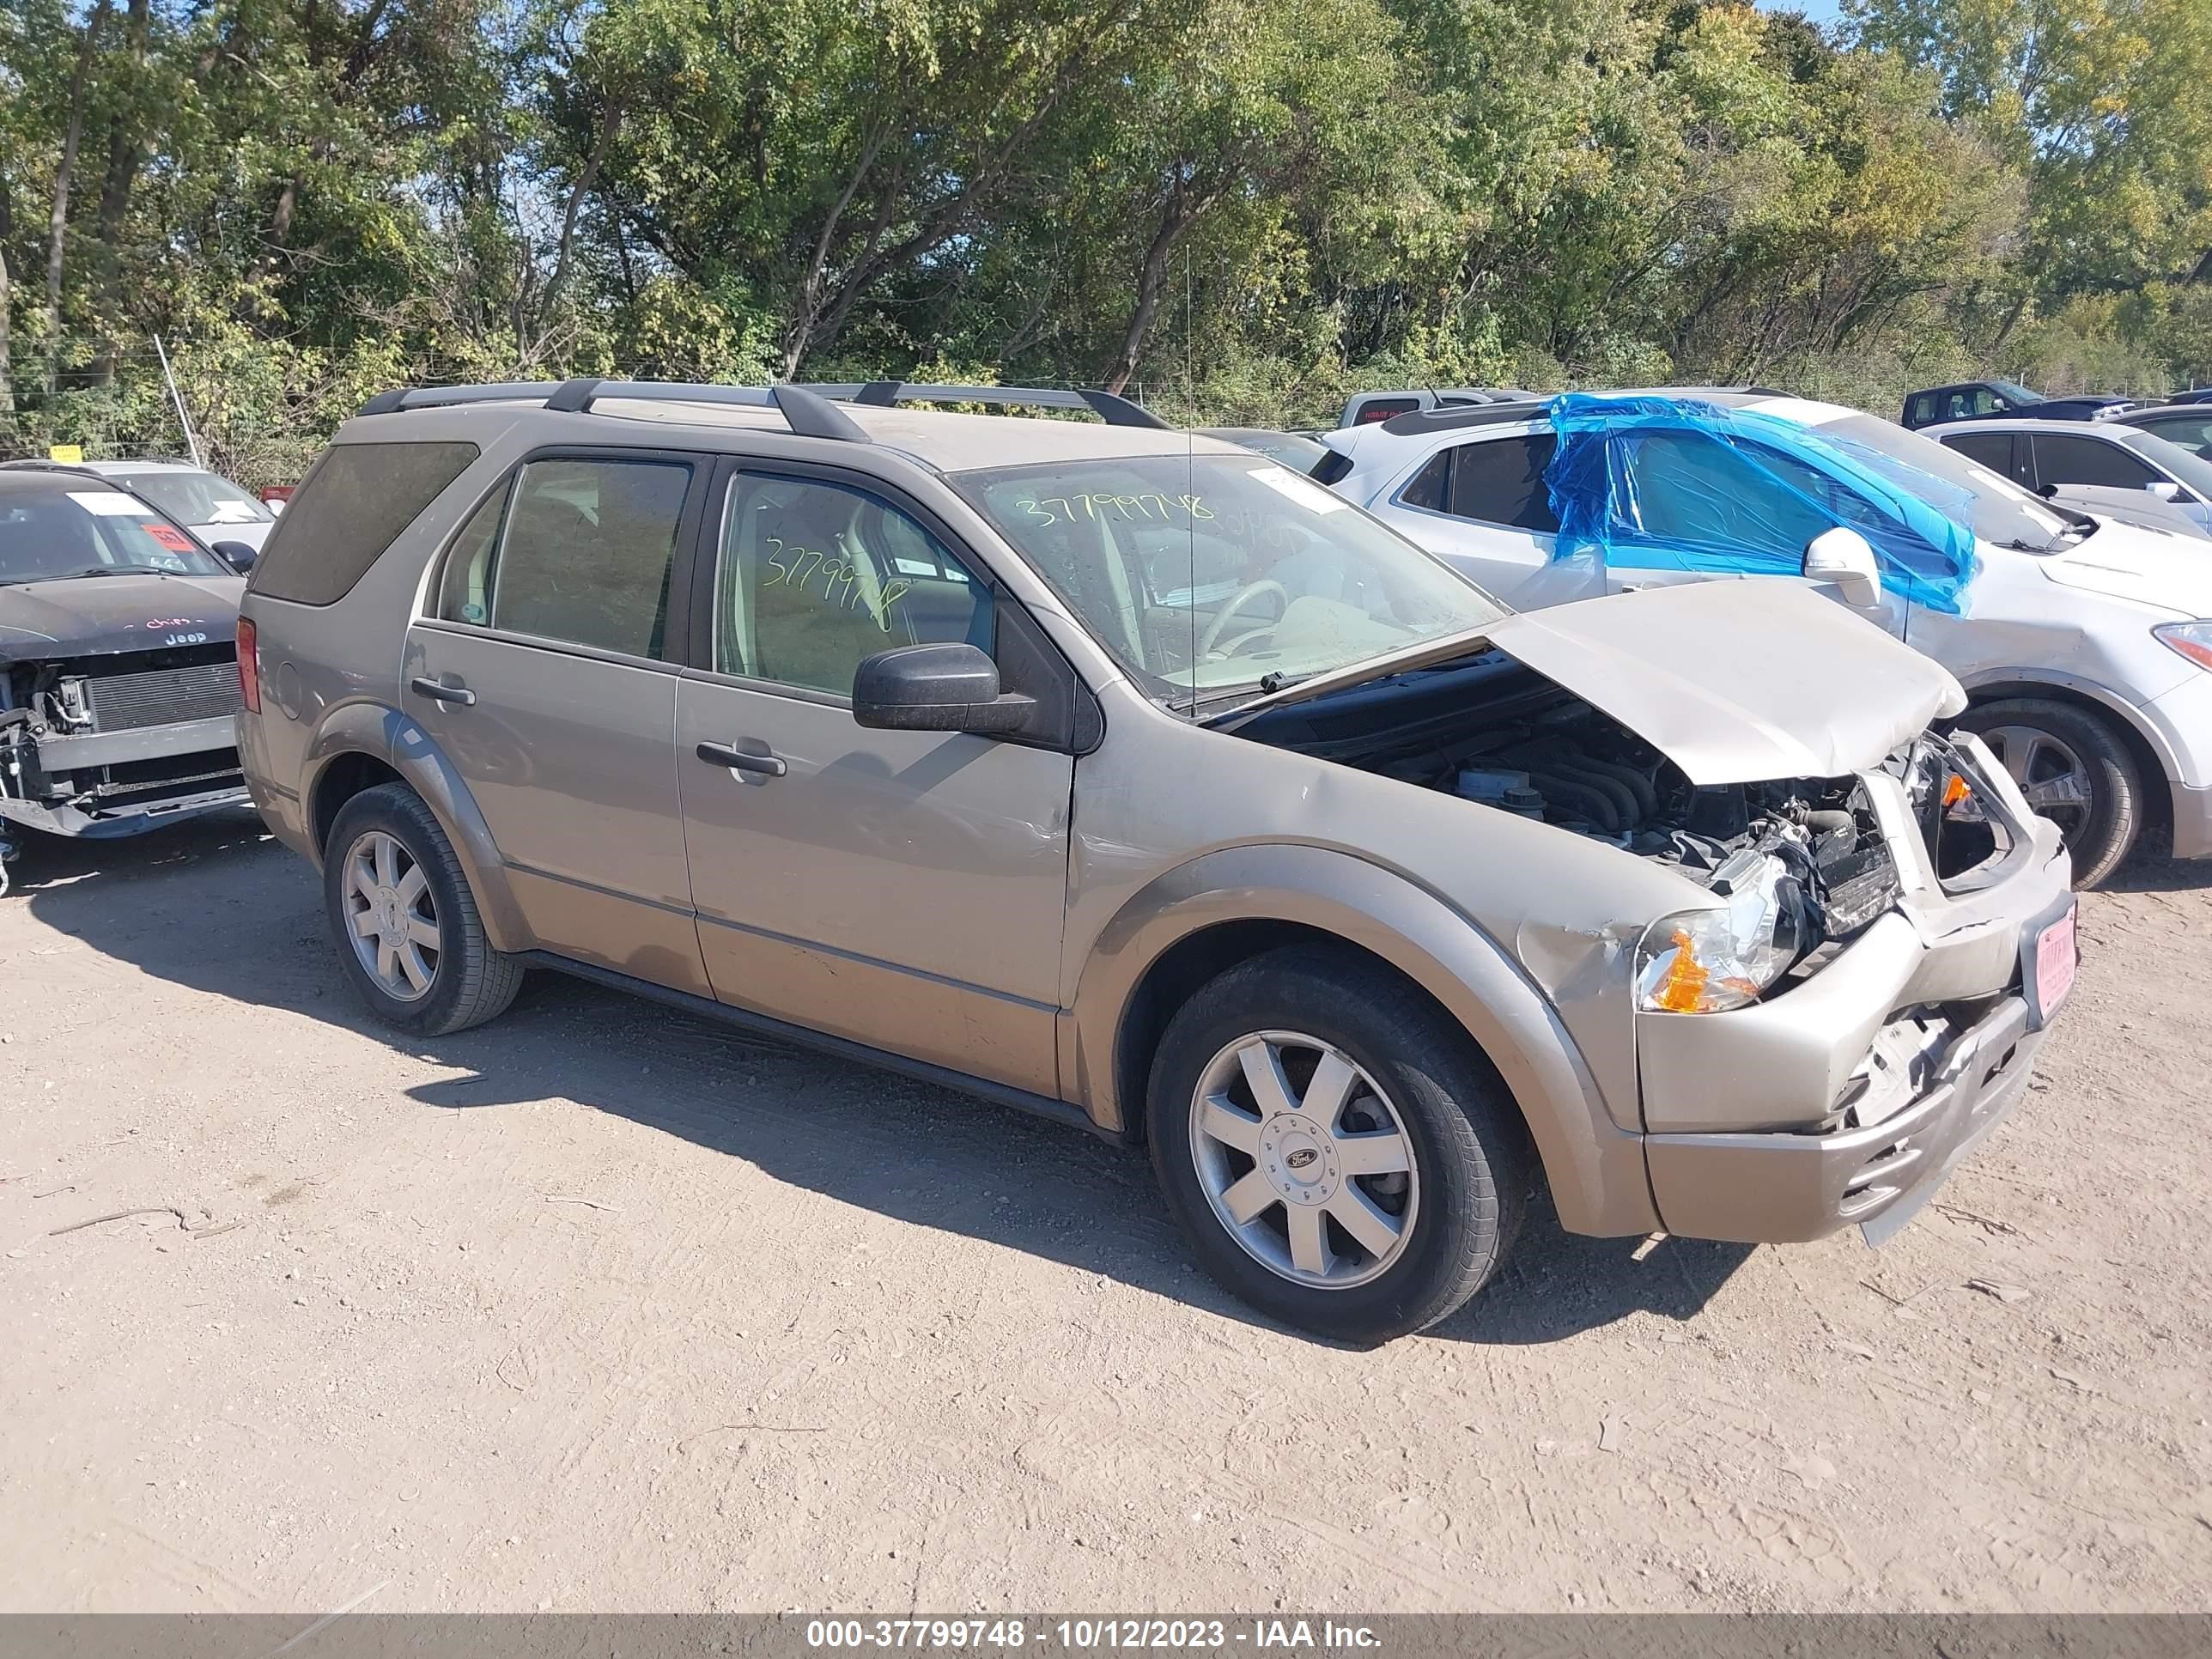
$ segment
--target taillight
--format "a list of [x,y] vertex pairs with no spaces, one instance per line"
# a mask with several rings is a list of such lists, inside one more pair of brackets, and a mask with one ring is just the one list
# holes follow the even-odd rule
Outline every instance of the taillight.
[[246,711],[259,714],[261,708],[256,625],[249,619],[240,616],[236,625],[237,664],[242,702]]

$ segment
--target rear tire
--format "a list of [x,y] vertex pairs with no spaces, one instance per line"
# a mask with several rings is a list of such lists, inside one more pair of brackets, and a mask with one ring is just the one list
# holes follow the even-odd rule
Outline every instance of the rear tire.
[[1168,1204],[1208,1272],[1235,1296],[1285,1323],[1326,1338],[1370,1345],[1427,1328],[1458,1309],[1495,1273],[1519,1227],[1535,1164],[1522,1122],[1502,1081],[1466,1033],[1414,988],[1350,951],[1302,945],[1271,952],[1234,968],[1198,989],[1169,1024],[1153,1061],[1146,1108],[1151,1156]]
[[520,960],[492,948],[458,857],[428,806],[407,786],[392,782],[352,796],[339,811],[326,841],[324,872],[326,912],[343,969],[373,1014],[386,1024],[417,1036],[445,1036],[487,1022],[507,1010],[518,993],[526,970]]
[[2145,798],[2140,764],[2129,742],[2108,720],[2074,705],[2051,698],[2001,698],[1972,708],[1959,725],[1981,737],[2005,765],[2033,805],[2060,825],[2073,860],[2075,887],[2085,890],[2100,884],[2125,860],[2141,829]]

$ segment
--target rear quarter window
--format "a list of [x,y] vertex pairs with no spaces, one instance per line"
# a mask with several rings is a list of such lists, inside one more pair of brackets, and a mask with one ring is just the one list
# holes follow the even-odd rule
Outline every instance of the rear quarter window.
[[313,466],[286,507],[253,569],[249,588],[256,595],[312,605],[328,605],[343,598],[404,530],[481,453],[477,446],[464,441],[418,441],[335,445]]

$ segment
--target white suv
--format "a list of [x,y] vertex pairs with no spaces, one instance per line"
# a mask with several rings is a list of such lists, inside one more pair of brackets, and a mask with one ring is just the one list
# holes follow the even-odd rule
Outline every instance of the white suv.
[[[1852,461],[1929,501],[1973,534],[1976,568],[1954,615],[1881,570],[1854,524],[1902,531],[1895,505],[1855,484],[1850,464],[1826,475],[1760,442],[1753,420],[1705,465],[1711,491],[1696,503],[1708,536],[1717,511],[1739,508],[1746,542],[1789,540],[1788,565],[1869,619],[1949,667],[1973,698],[1960,724],[1984,736],[2033,804],[2063,829],[2083,887],[2115,870],[2147,827],[2168,827],[2177,857],[2212,858],[2212,553],[2203,543],[2049,503],[1935,441],[1848,408],[1757,392],[1700,392],[1694,401],[1723,429],[1735,410],[1791,422],[1845,447]],[[1746,565],[1691,554],[1616,568],[1586,548],[1563,557],[1547,473],[1559,445],[1550,405],[1535,402],[1413,413],[1324,437],[1335,453],[1314,475],[1436,553],[1499,598],[1523,611],[1613,591],[1747,574]],[[1638,504],[1646,536],[1664,544],[1668,514],[1688,510],[1681,495],[1648,491]],[[1802,495],[1778,483],[1808,475]],[[1632,446],[1613,464],[1634,466]]]

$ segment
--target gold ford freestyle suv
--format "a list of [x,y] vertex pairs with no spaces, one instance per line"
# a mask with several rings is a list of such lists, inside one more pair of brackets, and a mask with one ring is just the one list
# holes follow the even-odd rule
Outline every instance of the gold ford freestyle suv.
[[[2075,969],[2069,864],[2059,839],[1976,739],[1948,726],[1965,702],[1951,674],[1802,585],[1747,581],[1648,591],[1516,615],[1340,497],[1249,450],[1179,432],[1105,395],[895,386],[758,389],[574,381],[386,392],[342,428],[279,521],[243,602],[239,744],[253,799],[277,836],[319,865],[343,969],[381,1018],[413,1034],[449,1033],[499,1015],[530,967],[557,969],[1147,1146],[1166,1198],[1206,1267],[1238,1297],[1305,1330],[1366,1342],[1424,1328],[1457,1308],[1498,1269],[1540,1171],[1570,1231],[1781,1242],[1897,1228],[2023,1093],[2035,1049]],[[901,408],[957,397],[1094,408],[1105,422]]]

